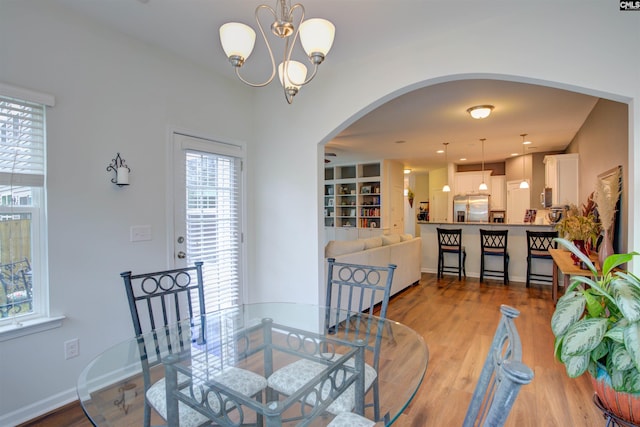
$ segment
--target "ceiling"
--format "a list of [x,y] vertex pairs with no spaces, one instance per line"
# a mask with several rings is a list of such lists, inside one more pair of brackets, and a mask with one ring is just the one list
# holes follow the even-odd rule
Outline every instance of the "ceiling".
[[[482,161],[481,138],[485,138],[485,162],[502,161],[514,153],[522,154],[521,134],[525,133],[532,144],[525,147],[527,152],[562,151],[583,123],[597,101],[596,97],[553,88],[509,81],[478,79],[452,81],[422,88],[400,96],[379,107],[352,124],[326,145],[326,150],[337,155],[329,158],[334,164],[356,160],[397,159],[417,173],[445,165],[444,154],[436,154],[448,142],[447,159],[456,163],[478,163]],[[51,0],[73,12],[95,20],[96,25],[103,25],[136,38],[154,47],[168,50],[187,60],[229,77],[233,84],[243,84],[233,78],[233,69],[226,59],[219,42],[218,28],[227,21],[240,21],[255,27],[254,11],[260,0]],[[400,41],[388,34],[402,34],[407,37],[427,37],[426,31],[447,33],[453,21],[458,26],[475,25],[489,19],[497,11],[489,5],[469,2],[466,7],[467,13],[461,14],[446,1],[386,0],[303,0],[308,17],[324,17],[336,24],[336,40],[316,78],[322,78],[322,68],[352,60],[353,52],[363,55],[374,54]],[[263,65],[269,64],[266,53],[257,40],[255,51],[242,69],[246,78],[257,82],[270,73]],[[485,120],[472,120],[465,109],[477,104],[490,104],[495,106],[493,114]],[[423,24],[425,16],[431,17],[428,27]],[[276,1],[268,0],[263,3],[274,6]]]

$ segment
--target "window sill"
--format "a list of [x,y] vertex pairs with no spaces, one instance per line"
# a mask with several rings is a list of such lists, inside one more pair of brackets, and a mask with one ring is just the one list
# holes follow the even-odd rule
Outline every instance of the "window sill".
[[0,342],[1,342],[32,334],[56,328],[61,327],[65,316],[58,316],[54,317],[43,317],[5,325],[0,327]]

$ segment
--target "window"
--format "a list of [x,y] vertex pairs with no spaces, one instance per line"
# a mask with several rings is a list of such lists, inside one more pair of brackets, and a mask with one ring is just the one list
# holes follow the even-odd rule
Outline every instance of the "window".
[[53,105],[53,98],[0,84],[0,290],[0,325],[48,314],[46,268],[46,207],[45,173],[46,157],[45,153],[46,105]]

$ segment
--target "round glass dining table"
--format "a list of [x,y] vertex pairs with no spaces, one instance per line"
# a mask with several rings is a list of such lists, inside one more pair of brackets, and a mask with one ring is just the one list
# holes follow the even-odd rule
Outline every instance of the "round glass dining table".
[[95,426],[145,426],[145,405],[152,425],[163,424],[172,426],[191,425],[194,419],[224,426],[256,425],[273,426],[327,426],[340,412],[352,412],[376,421],[376,426],[391,425],[407,407],[424,379],[428,361],[428,349],[421,335],[403,324],[364,313],[354,313],[325,307],[292,303],[266,303],[242,305],[209,313],[204,316],[173,323],[115,345],[97,356],[83,369],[77,382],[77,391],[83,410]]

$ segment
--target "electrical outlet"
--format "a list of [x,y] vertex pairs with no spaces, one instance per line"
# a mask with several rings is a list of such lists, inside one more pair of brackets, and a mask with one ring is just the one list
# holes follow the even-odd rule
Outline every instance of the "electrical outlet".
[[64,349],[65,359],[70,359],[79,356],[79,342],[78,338],[75,338],[64,342]]

